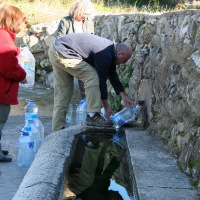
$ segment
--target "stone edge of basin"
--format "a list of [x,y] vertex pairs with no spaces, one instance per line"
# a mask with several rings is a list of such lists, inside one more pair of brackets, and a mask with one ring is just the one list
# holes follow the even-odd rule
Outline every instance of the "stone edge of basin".
[[13,198],[13,200],[28,200],[26,199],[35,200],[54,200],[59,198],[60,192],[65,169],[69,162],[71,155],[70,156],[72,146],[75,136],[87,130],[87,127],[80,125],[76,125],[78,126],[73,126],[56,132],[48,135],[45,139],[44,143],[41,146],[32,164],[28,170],[18,189]]

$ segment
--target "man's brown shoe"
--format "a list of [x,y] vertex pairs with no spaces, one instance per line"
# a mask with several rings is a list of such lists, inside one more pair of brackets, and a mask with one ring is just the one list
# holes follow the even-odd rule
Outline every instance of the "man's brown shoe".
[[104,119],[99,113],[94,113],[96,114],[92,117],[90,117],[87,113],[86,122],[85,121],[86,125],[90,126],[105,127],[111,127],[113,126],[113,122],[109,120]]

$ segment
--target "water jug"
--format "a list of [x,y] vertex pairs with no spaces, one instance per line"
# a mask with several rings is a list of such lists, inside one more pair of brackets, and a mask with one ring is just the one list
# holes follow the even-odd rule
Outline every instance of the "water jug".
[[67,113],[66,116],[66,123],[71,124],[73,123],[73,105],[70,103],[68,107]]
[[39,130],[35,125],[33,119],[28,119],[27,123],[25,124],[24,129],[26,129],[26,127],[31,127],[31,133],[30,135],[34,142],[34,151],[36,154],[41,144],[41,135]]
[[20,137],[17,142],[17,145],[19,149],[18,151],[17,160],[17,165],[20,167],[30,167],[35,157],[34,146],[34,142],[31,136],[31,127],[26,127],[22,133]]
[[82,99],[84,100],[81,100],[78,107],[76,111],[76,123],[77,125],[83,123],[85,121],[87,113],[87,104],[86,99]]
[[32,119],[32,115],[34,114],[38,114],[38,107],[34,102],[34,100],[27,100],[28,104],[26,105],[24,109],[25,109],[25,123],[26,123],[28,119]]
[[35,113],[33,113],[32,116],[33,121],[36,127],[39,131],[40,132],[40,136],[41,144],[44,140],[44,126],[40,119],[39,119],[37,114]]
[[138,116],[142,106],[143,106],[143,101],[138,101],[138,105],[136,107],[132,106],[134,107],[125,107],[120,111],[114,115],[112,117],[111,115],[111,120],[112,120],[114,124],[116,129],[118,129],[126,123],[136,120]]
[[18,62],[22,68],[26,71],[26,75],[27,83],[25,84],[20,84],[21,87],[32,88],[34,88],[33,87],[35,83],[35,59],[33,55],[30,51],[27,45],[25,44],[21,44],[20,46],[20,50],[21,50],[17,57],[18,58]]

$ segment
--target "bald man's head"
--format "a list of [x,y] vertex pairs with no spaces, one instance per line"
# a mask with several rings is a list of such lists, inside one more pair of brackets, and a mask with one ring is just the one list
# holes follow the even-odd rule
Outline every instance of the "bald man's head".
[[132,54],[132,49],[130,45],[125,43],[119,43],[115,45],[115,55],[116,57],[115,64],[123,64],[129,60]]

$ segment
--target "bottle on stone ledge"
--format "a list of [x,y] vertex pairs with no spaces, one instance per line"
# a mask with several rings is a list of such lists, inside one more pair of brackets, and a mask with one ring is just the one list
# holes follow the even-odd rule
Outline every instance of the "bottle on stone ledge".
[[138,101],[138,104],[134,107],[135,106],[131,107],[125,107],[120,111],[114,115],[112,117],[111,115],[111,120],[112,120],[116,129],[118,129],[126,123],[131,122],[137,120],[137,118],[140,113],[141,109],[144,104],[144,101]]

